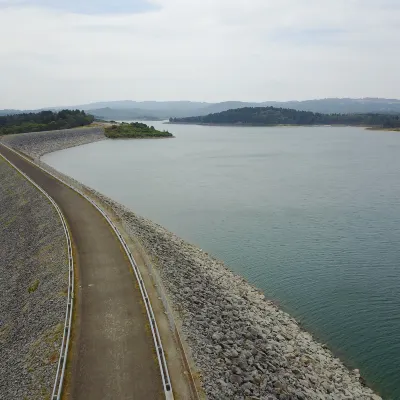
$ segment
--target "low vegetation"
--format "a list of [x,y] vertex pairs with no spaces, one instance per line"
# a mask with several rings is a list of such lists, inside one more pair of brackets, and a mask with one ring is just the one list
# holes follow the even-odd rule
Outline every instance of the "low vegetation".
[[361,114],[329,114],[315,113],[307,111],[300,111],[292,109],[269,107],[247,107],[245,108],[233,109],[219,113],[211,114],[204,116],[181,118],[171,118],[169,122],[176,123],[203,124],[230,125],[274,126],[277,125],[337,125],[360,126],[391,129],[396,128],[400,128],[400,118],[399,114],[377,114],[373,113]]
[[122,123],[118,125],[114,125],[105,128],[105,135],[109,138],[153,138],[174,137],[171,133],[167,131],[160,131],[155,129],[154,126],[149,126],[143,123],[135,122],[131,123]]
[[32,293],[36,291],[39,285],[39,280],[36,279],[29,287],[28,290],[29,293]]
[[28,113],[0,116],[0,135],[4,135],[20,133],[46,131],[66,129],[89,125],[94,121],[94,117],[79,110],[63,110],[58,112],[48,111],[43,111],[36,113]]

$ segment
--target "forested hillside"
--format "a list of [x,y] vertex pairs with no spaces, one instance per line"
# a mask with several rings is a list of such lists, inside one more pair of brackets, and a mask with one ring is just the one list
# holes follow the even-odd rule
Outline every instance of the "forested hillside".
[[30,113],[16,114],[4,116],[0,116],[0,135],[4,135],[18,133],[65,129],[88,125],[92,123],[95,118],[91,115],[87,114],[83,111],[77,110],[63,110],[58,112],[46,111],[42,111],[38,113]]
[[234,109],[218,113],[195,117],[181,118],[171,118],[169,122],[176,123],[203,124],[240,125],[269,126],[278,125],[339,125],[364,126],[382,128],[400,128],[400,118],[398,114],[393,115],[387,114],[376,114],[372,113],[364,114],[324,114],[305,111],[299,111],[292,109],[269,107],[245,107],[247,108]]

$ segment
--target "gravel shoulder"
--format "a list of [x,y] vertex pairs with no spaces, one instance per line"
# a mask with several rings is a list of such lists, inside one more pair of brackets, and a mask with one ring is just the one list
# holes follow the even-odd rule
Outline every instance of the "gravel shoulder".
[[60,218],[48,199],[12,167],[0,155],[0,399],[14,400],[29,399],[49,399],[54,382],[62,337],[67,298],[68,270],[66,241]]
[[[281,400],[302,399],[318,400],[323,399],[344,399],[377,400],[381,398],[364,385],[358,370],[351,371],[324,346],[302,329],[295,320],[264,297],[262,293],[240,277],[231,272],[227,266],[158,225],[135,214],[123,206],[83,185],[63,177],[99,200],[115,213],[121,221],[127,234],[139,242],[156,267],[176,319],[181,327],[181,332],[188,346],[207,397],[214,400],[243,399]],[[28,146],[24,149],[30,155]],[[42,163],[43,167],[54,170]]]

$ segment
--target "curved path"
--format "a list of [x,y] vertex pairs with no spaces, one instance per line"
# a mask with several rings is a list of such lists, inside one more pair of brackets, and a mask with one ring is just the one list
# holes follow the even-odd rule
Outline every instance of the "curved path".
[[141,300],[141,295],[128,261],[118,239],[105,219],[89,202],[77,193],[43,171],[0,144],[0,152],[26,174],[52,197],[60,207],[68,223],[73,241],[78,274],[77,297],[77,317],[73,325],[74,343],[70,354],[72,361],[70,383],[68,390],[70,399],[77,400],[115,400],[141,399],[152,400],[164,398],[161,376],[145,310]]

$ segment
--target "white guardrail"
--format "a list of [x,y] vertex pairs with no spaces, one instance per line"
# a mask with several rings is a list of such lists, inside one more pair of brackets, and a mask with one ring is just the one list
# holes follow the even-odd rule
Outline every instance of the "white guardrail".
[[[2,145],[27,161],[70,188],[79,194],[92,204],[103,216],[107,221],[115,233],[125,251],[137,279],[147,314],[151,329],[160,369],[165,397],[166,400],[174,400],[171,382],[166,361],[165,355],[155,317],[143,279],[131,252],[121,234],[117,228],[108,216],[94,201],[81,191],[30,160],[26,157],[3,143]],[[60,400],[64,377],[71,327],[73,292],[73,264],[71,242],[68,229],[62,213],[58,206],[51,197],[25,174],[7,159],[7,161],[39,189],[43,193],[47,196],[59,213],[67,236],[68,248],[71,253],[68,258],[72,264],[72,273],[70,267],[68,300],[67,313],[65,324],[64,334],[55,383],[53,391],[52,400]],[[72,295],[70,298],[70,290],[72,290]]]

